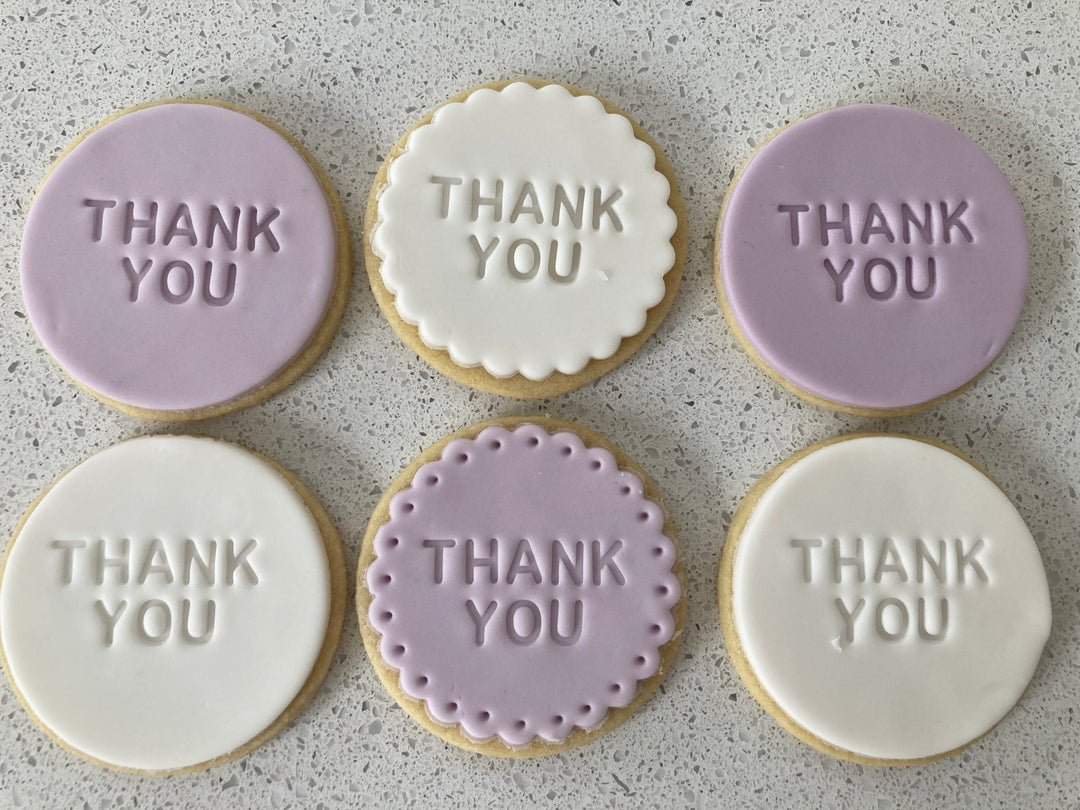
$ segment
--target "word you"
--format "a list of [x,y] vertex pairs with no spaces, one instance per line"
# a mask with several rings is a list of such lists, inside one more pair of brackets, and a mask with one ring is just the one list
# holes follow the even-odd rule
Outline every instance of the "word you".
[[[120,631],[136,643],[148,646],[163,646],[173,638],[180,644],[201,645],[210,642],[214,634],[218,610],[217,601],[208,598],[171,600],[157,598],[166,586],[229,587],[259,584],[259,576],[251,560],[259,544],[255,539],[185,540],[170,551],[161,538],[148,538],[133,542],[127,537],[112,543],[99,539],[56,539],[49,544],[56,551],[61,585],[102,587],[147,586],[153,590],[155,598],[127,599],[98,598],[91,607],[100,621],[104,646],[112,647]],[[193,612],[198,612],[203,617],[198,626],[193,627]]]
[[873,245],[881,248],[884,254],[867,258],[856,273],[857,260],[849,257],[823,258],[823,268],[832,282],[836,301],[841,302],[858,293],[858,278],[866,296],[875,301],[888,301],[898,294],[918,301],[932,298],[938,290],[938,260],[933,254],[920,261],[910,254],[897,256],[889,245],[950,245],[974,242],[974,236],[964,217],[970,210],[970,202],[964,201],[954,204],[942,201],[917,204],[902,203],[897,207],[872,202],[854,209],[849,203],[842,203],[837,211],[823,204],[798,203],[777,205],[778,214],[787,217],[791,244],[794,248],[829,247],[835,245]]
[[[899,586],[909,583],[934,586],[935,596],[945,587],[953,589],[986,585],[991,581],[984,564],[988,546],[984,538],[958,538],[929,541],[922,539],[901,540],[887,537],[867,539],[858,536],[850,543],[842,543],[839,538],[798,538],[790,540],[790,547],[800,553],[802,581],[806,584],[883,584]],[[933,601],[921,595],[915,598],[892,596],[869,600],[863,597],[854,600],[837,597],[833,602],[841,623],[841,633],[836,642],[841,646],[856,642],[858,627],[864,628],[859,633],[873,633],[886,642],[898,641],[914,633],[920,640],[934,642],[944,640],[949,627],[950,605],[949,596],[937,596]]]
[[[158,260],[132,257],[140,246],[180,246],[252,254],[262,247],[275,254],[281,250],[280,242],[272,227],[282,212],[277,208],[261,211],[257,206],[195,206],[182,203],[167,207],[153,201],[136,211],[136,202],[108,199],[83,199],[82,204],[91,211],[91,238],[93,243],[107,242],[127,246],[128,255],[120,256],[120,264],[129,285],[128,301],[136,303],[142,294],[156,294],[169,304],[182,305],[194,297],[213,307],[224,307],[233,300],[237,279],[237,265],[233,260],[224,265],[209,258],[194,264],[184,259]],[[156,276],[156,281],[143,288],[150,276]],[[219,278],[224,273],[224,283]]]
[[[432,579],[436,586],[449,581],[458,585],[471,585],[479,581],[513,586],[519,581],[536,585],[570,583],[578,587],[599,587],[606,583],[623,586],[626,580],[617,558],[623,547],[622,541],[551,540],[549,544],[524,538],[517,541],[511,551],[495,537],[484,544],[472,539],[446,539],[424,539],[422,546],[432,551]],[[529,599],[481,600],[467,599],[464,608],[473,626],[475,646],[482,646],[489,640],[489,632],[503,632],[510,642],[519,646],[530,646],[544,637],[559,646],[572,646],[580,640],[585,620],[584,600],[576,599],[569,605],[554,597],[542,604]]]
[[[599,232],[606,227],[620,234],[624,227],[615,205],[623,195],[621,188],[606,192],[598,186],[587,187],[582,184],[570,190],[561,183],[538,189],[533,182],[525,181],[516,187],[510,187],[500,178],[483,191],[480,179],[473,179],[468,183],[460,176],[431,176],[430,182],[438,186],[438,210],[440,219],[449,219],[453,210],[455,216],[471,223],[478,221],[515,224],[520,221],[533,225],[568,226],[575,230]],[[493,270],[502,265],[512,279],[523,282],[532,280],[546,267],[546,277],[556,284],[570,284],[577,276],[580,270],[582,247],[580,240],[573,240],[564,245],[556,238],[538,241],[530,236],[513,239],[494,237],[482,243],[476,234],[469,234],[468,241],[475,263],[475,278],[484,279],[491,264]],[[501,260],[492,260],[497,251],[501,254]]]

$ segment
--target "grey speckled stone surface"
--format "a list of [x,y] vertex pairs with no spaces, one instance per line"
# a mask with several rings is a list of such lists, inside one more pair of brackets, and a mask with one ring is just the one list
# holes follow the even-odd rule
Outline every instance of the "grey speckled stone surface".
[[[219,97],[260,110],[296,135],[326,167],[346,206],[356,243],[369,186],[384,152],[420,114],[462,88],[493,79],[536,76],[577,84],[610,98],[639,120],[671,157],[690,212],[690,247],[685,280],[668,319],[638,355],[600,381],[552,401],[522,403],[474,393],[434,373],[401,345],[376,309],[360,264],[340,332],[326,356],[289,390],[251,410],[184,429],[242,441],[296,471],[330,509],[354,561],[368,515],[382,490],[421,447],[455,428],[489,416],[542,411],[602,430],[647,468],[668,500],[685,552],[690,609],[682,649],[664,688],[622,728],[581,750],[535,762],[493,761],[452,749],[418,727],[385,694],[367,660],[351,613],[337,658],[317,699],[277,739],[240,761],[195,776],[149,779],[106,773],[57,748],[30,721],[5,682],[0,688],[0,807],[73,808],[492,807],[1080,807],[1080,520],[1079,485],[1080,279],[1077,245],[1080,198],[1080,12],[1067,1],[868,4],[754,2],[573,2],[364,2],[354,7],[300,2],[117,3],[2,0],[0,4],[0,485],[0,526],[6,534],[43,485],[90,453],[125,437],[166,429],[123,416],[79,390],[47,357],[22,314],[16,262],[20,232],[33,191],[51,162],[73,137],[121,107],[170,96]],[[881,770],[832,761],[783,733],[742,688],[721,642],[714,583],[722,536],[738,502],[758,476],[799,447],[846,431],[883,429],[927,435],[956,446],[989,469],[1016,502],[1040,545],[1053,593],[1054,633],[1027,695],[993,733],[956,758],[917,768]],[[1009,177],[1027,214],[1034,267],[1028,299],[1015,335],[991,370],[972,390],[924,414],[887,423],[840,416],[801,403],[768,380],[740,349],[718,310],[712,279],[713,228],[728,181],[753,147],[784,122],[825,107],[860,101],[905,103],[951,122],[983,145]]]

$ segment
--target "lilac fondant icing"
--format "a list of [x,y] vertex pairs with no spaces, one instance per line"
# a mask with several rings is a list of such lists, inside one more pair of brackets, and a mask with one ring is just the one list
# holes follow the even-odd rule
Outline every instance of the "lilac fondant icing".
[[311,167],[285,137],[246,114],[204,103],[170,103],[130,112],[92,132],[56,165],[36,195],[25,228],[20,256],[23,291],[30,320],[48,350],[69,373],[93,391],[124,404],[146,409],[174,411],[206,407],[234,399],[269,381],[299,354],[321,324],[335,288],[337,264],[334,223],[329,204]]
[[1018,319],[1028,280],[1028,243],[1022,212],[1006,177],[978,145],[948,124],[914,110],[884,105],[859,105],[830,110],[797,122],[763,145],[737,179],[722,217],[719,263],[726,302],[745,339],[768,367],[803,391],[838,404],[875,409],[895,409],[925,403],[960,388],[984,370],[1002,348]]
[[474,742],[497,737],[510,746],[525,746],[535,739],[562,742],[575,727],[593,728],[601,724],[610,708],[627,706],[637,694],[638,682],[657,673],[661,647],[675,635],[673,609],[680,599],[680,582],[672,570],[676,560],[675,544],[663,533],[663,509],[645,495],[641,478],[619,467],[608,450],[586,447],[576,433],[550,433],[530,423],[512,431],[500,426],[487,427],[474,439],[457,439],[448,444],[439,460],[424,465],[390,503],[390,518],[374,536],[375,560],[367,571],[370,623],[381,636],[379,648],[384,662],[399,673],[401,688],[409,697],[423,702],[429,716],[438,723],[456,725]]

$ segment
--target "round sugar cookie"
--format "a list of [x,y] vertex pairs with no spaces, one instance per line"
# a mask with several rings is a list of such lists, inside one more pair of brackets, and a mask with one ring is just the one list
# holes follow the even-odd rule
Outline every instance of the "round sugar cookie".
[[6,550],[0,575],[0,646],[5,670],[19,701],[57,743],[100,765],[123,771],[157,774],[194,771],[239,758],[276,735],[310,701],[325,676],[338,643],[345,610],[345,568],[340,540],[325,511],[291,472],[239,446],[215,439],[165,435],[132,439],[99,452],[65,473],[41,494],[21,520]]
[[909,765],[953,755],[991,730],[1019,700],[1033,675],[1050,632],[1051,612],[1047,580],[1036,544],[1011,501],[983,471],[951,449],[920,438],[879,434],[850,436],[819,443],[789,458],[757,483],[735,513],[723,551],[719,579],[721,621],[727,647],[744,684],[772,717],[799,739],[835,757],[872,765]]
[[789,390],[816,404],[863,416],[897,416],[920,410],[964,389],[984,371],[1003,348],[1018,319],[1027,290],[1028,242],[1022,210],[1004,174],[976,143],[950,125],[918,111],[887,105],[857,105],[820,112],[782,129],[758,148],[731,184],[717,225],[716,283],[727,320],[753,359]]
[[520,398],[545,397],[567,392],[603,375],[635,353],[665,317],[679,285],[686,251],[686,216],[670,164],[651,137],[615,106],[578,88],[535,80],[490,83],[461,93],[424,118],[392,147],[376,178],[364,220],[365,260],[371,285],[380,308],[404,343],[443,374],[479,390]]
[[119,113],[80,137],[55,163],[36,193],[25,226],[20,253],[21,283],[29,320],[51,356],[81,385],[97,397],[135,416],[171,421],[209,418],[256,404],[285,388],[310,366],[329,344],[343,311],[351,272],[350,244],[344,214],[324,172],[298,143],[259,114],[217,101],[177,100],[148,104]]
[[561,752],[588,742],[618,726],[654,692],[673,662],[684,618],[682,572],[673,527],[651,482],[631,460],[598,434],[572,424],[543,417],[493,419],[459,431],[430,447],[395,480],[376,508],[364,538],[358,574],[357,605],[366,650],[387,690],[411,716],[443,739],[468,750],[500,757],[532,757]]

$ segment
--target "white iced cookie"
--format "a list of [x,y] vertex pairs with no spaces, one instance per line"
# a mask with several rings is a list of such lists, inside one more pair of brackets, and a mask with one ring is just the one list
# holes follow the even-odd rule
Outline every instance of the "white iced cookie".
[[91,456],[55,481],[28,510],[9,544],[0,575],[0,637],[5,669],[18,697],[37,722],[60,744],[104,766],[138,772],[174,772],[203,768],[240,756],[275,735],[310,700],[326,673],[339,638],[344,608],[344,565],[340,542],[325,512],[292,474],[239,446],[207,438],[156,436],[128,440]]
[[595,96],[557,84],[518,81],[479,87],[449,101],[408,133],[390,153],[374,185],[365,228],[369,275],[383,311],[404,341],[444,373],[480,389],[515,396],[544,396],[569,390],[599,376],[634,352],[662,320],[677,287],[685,252],[682,207],[668,163],[651,140],[624,115]]
[[821,443],[787,460],[760,480],[739,508],[724,547],[719,580],[721,617],[727,645],[741,678],[763,707],[798,738],[836,757],[877,765],[913,764],[953,754],[992,729],[1019,700],[1032,677],[1050,632],[1051,614],[1047,581],[1035,541],[1008,497],[983,472],[951,450],[924,440],[900,436],[862,435]]

